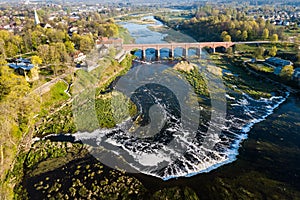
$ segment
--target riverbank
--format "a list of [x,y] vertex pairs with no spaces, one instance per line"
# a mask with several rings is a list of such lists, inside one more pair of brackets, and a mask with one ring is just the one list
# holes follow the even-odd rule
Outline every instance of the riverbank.
[[184,42],[192,43],[197,41],[195,40],[189,36],[186,35],[178,31],[175,31],[174,29],[167,27],[163,25],[158,25],[160,26],[149,26],[148,28],[152,31],[158,32],[162,34],[166,35],[163,40],[169,43],[176,42],[181,43],[186,43]]
[[[199,174],[189,177],[182,177],[165,181],[159,178],[139,173],[139,174],[124,173],[107,167],[94,158],[80,142],[74,144],[64,141],[42,141],[35,145],[26,163],[27,169],[25,178],[19,186],[19,195],[23,192],[22,187],[26,189],[30,198],[54,198],[58,199],[67,198],[91,198],[116,199],[120,198],[135,199],[189,199],[264,199],[268,198],[277,199],[300,199],[299,189],[299,145],[299,130],[300,112],[299,97],[293,94],[282,104],[274,109],[274,103],[270,100],[274,95],[278,98],[286,91],[264,80],[253,76],[242,68],[225,61],[215,55],[205,61],[213,67],[214,62],[224,75],[224,81],[227,87],[228,96],[227,103],[228,109],[240,106],[240,110],[233,110],[228,115],[234,115],[247,116],[262,120],[247,131],[248,139],[233,148],[238,150],[235,161],[206,173]],[[228,124],[236,119],[238,124],[249,118],[237,118],[226,121]],[[105,129],[107,138],[115,132],[108,133],[109,129]],[[265,111],[268,115],[266,119],[262,119]],[[240,134],[239,130],[235,130],[234,134]],[[141,70],[138,75],[143,75]],[[144,150],[148,147],[141,146]],[[64,118],[58,121],[66,121]],[[272,112],[268,113],[271,107]],[[194,77],[190,77],[192,82]]]

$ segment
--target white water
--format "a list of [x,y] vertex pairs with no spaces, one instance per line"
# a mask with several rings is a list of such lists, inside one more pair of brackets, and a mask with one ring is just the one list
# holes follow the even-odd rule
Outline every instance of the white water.
[[[104,129],[96,130],[92,133],[84,132],[79,132],[73,135],[77,141],[82,141],[86,143],[91,140],[95,141],[98,146],[102,146],[108,149],[116,155],[121,156],[134,168],[139,172],[162,178],[166,180],[173,178],[185,176],[188,177],[201,173],[205,173],[236,160],[241,142],[247,138],[250,130],[255,124],[260,122],[273,113],[278,106],[285,101],[289,94],[288,93],[282,96],[274,96],[268,99],[264,98],[256,100],[245,94],[226,94],[227,103],[230,105],[226,119],[225,125],[215,124],[209,121],[203,126],[212,128],[217,127],[222,129],[223,133],[220,137],[215,137],[215,145],[213,149],[207,149],[203,143],[203,139],[207,136],[205,131],[199,131],[195,133],[195,137],[191,139],[189,130],[184,129],[178,124],[174,123],[165,130],[172,133],[173,138],[171,143],[164,145],[163,141],[167,136],[161,138],[161,140],[148,140],[134,136],[129,130],[132,124],[130,120],[126,121],[112,129]],[[157,37],[149,36],[147,41],[137,41],[140,43],[149,43],[149,38],[161,43],[162,35],[157,34]],[[160,98],[153,96],[160,108],[165,109],[164,105],[160,104]],[[169,113],[164,116],[171,119],[176,118]],[[146,25],[137,25],[145,29]],[[141,32],[147,35],[149,32]],[[133,28],[127,27],[131,30]]]
[[[231,104],[225,124],[222,128],[223,134],[219,137],[215,138],[215,145],[213,149],[209,149],[205,148],[205,144],[200,143],[202,138],[206,137],[205,132],[200,132],[196,134],[195,138],[184,137],[189,134],[188,130],[184,130],[176,123],[166,130],[173,133],[174,138],[173,140],[175,145],[164,145],[162,141],[145,140],[134,136],[128,130],[128,126],[131,122],[127,121],[119,125],[113,129],[104,129],[96,130],[92,133],[85,133],[79,132],[74,135],[76,139],[84,142],[92,139],[97,141],[97,145],[101,146],[105,146],[116,155],[121,156],[128,162],[130,166],[140,172],[167,180],[173,178],[185,176],[188,177],[201,173],[205,173],[236,160],[241,142],[248,138],[248,133],[255,124],[260,122],[273,113],[278,106],[285,101],[289,94],[287,92],[285,96],[274,96],[268,99],[264,98],[256,100],[245,94],[235,94],[235,96],[226,95],[228,104]],[[109,149],[108,144],[118,148]],[[219,126],[219,124],[210,124],[210,127]],[[184,149],[184,152],[177,149]]]

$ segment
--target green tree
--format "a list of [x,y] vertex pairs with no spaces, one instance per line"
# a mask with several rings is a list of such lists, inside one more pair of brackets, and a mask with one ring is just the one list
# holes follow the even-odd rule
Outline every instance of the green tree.
[[278,42],[278,35],[277,34],[273,34],[270,38],[270,40],[274,43]]
[[42,65],[42,59],[38,56],[32,56],[31,59],[32,64],[34,64],[36,66],[40,65],[41,63]]
[[281,71],[279,75],[281,77],[285,80],[291,80],[292,77],[294,72],[293,66],[289,65],[285,66],[284,66]]
[[242,40],[245,41],[246,41],[248,37],[248,33],[245,29],[242,33]]
[[[7,66],[1,66],[0,69],[0,134],[0,179],[4,178],[7,173],[11,167],[17,153],[18,147],[23,136],[27,133],[34,123],[33,117],[39,107],[37,103],[34,99],[33,95],[28,95],[30,88],[24,77],[15,74],[14,71]],[[3,191],[1,185],[0,194],[1,197]]]
[[10,42],[7,43],[6,52],[5,50],[7,57],[12,57],[16,56],[19,51],[18,47],[14,44]]
[[241,38],[242,33],[241,30],[237,30],[235,34],[236,39],[238,40],[242,39]]
[[226,53],[231,54],[233,53],[233,49],[234,48],[230,47],[226,49]]
[[70,58],[67,52],[67,50],[65,44],[61,42],[56,43],[52,44],[51,44],[52,46],[53,44],[57,52],[60,56],[59,60],[63,63],[71,61],[70,60]]
[[223,31],[221,34],[221,38],[224,39],[225,36],[229,34],[228,33],[227,31]]
[[6,54],[5,45],[5,41],[4,40],[0,38],[0,52],[1,58],[5,58],[4,59],[7,57]]
[[30,47],[34,49],[34,50],[38,48],[38,45],[39,47],[42,43],[42,37],[43,33],[39,31],[32,31],[34,32],[29,32],[31,39],[31,43],[32,47]]
[[79,45],[79,50],[85,53],[88,53],[93,48],[94,44],[94,42],[92,38],[90,38],[92,37],[88,35],[84,35],[83,37],[82,35]]
[[277,47],[276,46],[272,46],[272,47],[269,52],[269,55],[272,56],[276,56],[277,52]]
[[263,47],[259,47],[255,50],[254,54],[255,58],[260,59],[264,58],[263,57],[263,53],[264,55],[265,49]]
[[224,42],[231,42],[231,36],[230,35],[226,35],[223,39]]
[[18,35],[14,35],[16,36],[13,36],[12,41],[12,43],[18,47],[18,52],[22,52],[22,49],[24,49],[22,37]]
[[2,40],[7,41],[10,39],[10,33],[8,31],[4,30],[0,30],[0,39],[4,39]]
[[265,40],[269,38],[269,31],[266,27],[263,31],[262,38]]
[[48,64],[50,62],[49,53],[49,45],[47,44],[43,44],[45,45],[40,45],[37,50],[38,54],[39,57],[41,58],[44,63],[44,64]]
[[74,44],[76,49],[79,49],[81,38],[81,36],[79,34],[75,33],[73,33],[72,36],[71,40]]
[[66,41],[65,43],[66,49],[69,54],[71,54],[75,52],[75,44],[71,41]]

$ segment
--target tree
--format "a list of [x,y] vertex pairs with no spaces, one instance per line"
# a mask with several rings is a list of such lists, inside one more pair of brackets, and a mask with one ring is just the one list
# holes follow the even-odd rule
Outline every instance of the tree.
[[269,38],[269,31],[266,27],[263,31],[262,39],[263,38],[265,40]]
[[36,66],[40,65],[41,63],[42,65],[42,59],[38,56],[32,56],[31,59],[31,63],[35,65]]
[[246,41],[248,37],[248,33],[245,29],[242,33],[242,40],[245,41]]
[[10,42],[8,42],[7,45],[6,49],[6,53],[7,57],[12,57],[16,56],[19,50],[17,46],[14,44]]
[[69,54],[71,54],[75,52],[75,46],[73,42],[71,41],[66,41],[65,43],[66,49]]
[[5,172],[9,170],[11,167],[16,155],[18,146],[23,135],[27,133],[34,123],[33,116],[38,112],[39,106],[35,100],[33,94],[29,95],[30,87],[23,76],[20,76],[14,73],[14,71],[7,66],[1,66],[0,69],[0,133],[0,175],[2,179],[4,175],[5,177]]
[[92,38],[88,35],[84,35],[83,37],[82,35],[79,45],[79,50],[85,53],[88,53],[93,47],[94,43]]
[[28,75],[29,79],[30,77],[29,81],[35,81],[39,79],[39,70],[38,66],[34,66],[30,71]]
[[0,52],[1,58],[6,58],[5,44],[4,40],[0,38]]
[[50,60],[48,54],[49,56],[49,45],[45,44],[44,45],[40,45],[37,50],[38,54],[38,55],[42,60],[45,64],[48,64]]
[[30,34],[31,39],[31,43],[32,47],[30,47],[34,49],[34,50],[38,48],[38,45],[39,47],[42,43],[42,37],[43,33],[39,31],[32,31],[34,32],[29,32]]
[[276,56],[277,52],[277,47],[276,46],[272,46],[271,50],[269,51],[269,55],[272,56]]
[[242,30],[237,30],[235,34],[235,36],[237,40],[241,39],[242,32],[240,31]]
[[12,97],[13,98],[18,96],[15,96],[15,92],[16,93],[20,94],[25,95],[28,90],[29,90],[29,86],[24,77],[21,77],[15,74],[14,71],[7,66],[1,66],[0,69],[0,100],[8,95],[11,95]]
[[278,35],[277,34],[273,34],[270,38],[270,40],[274,43],[278,42]]
[[226,49],[226,53],[231,54],[233,53],[233,49],[234,48],[230,47]]
[[263,53],[264,55],[265,49],[262,47],[258,47],[255,51],[254,53],[255,57],[255,58],[262,59],[263,57]]
[[76,49],[78,49],[80,45],[81,37],[79,34],[75,33],[73,33],[72,36],[71,40],[74,44]]
[[281,77],[285,80],[291,80],[292,77],[294,72],[293,66],[289,65],[285,66],[284,66],[281,71],[279,75]]
[[231,42],[231,36],[230,35],[226,35],[223,39],[224,42]]
[[225,36],[229,34],[228,33],[227,31],[223,31],[221,34],[221,38],[224,39]]
[[57,52],[60,56],[59,60],[63,63],[68,62],[69,62],[70,59],[68,54],[67,51],[65,44],[61,42],[57,42],[59,43],[50,44],[54,46]]

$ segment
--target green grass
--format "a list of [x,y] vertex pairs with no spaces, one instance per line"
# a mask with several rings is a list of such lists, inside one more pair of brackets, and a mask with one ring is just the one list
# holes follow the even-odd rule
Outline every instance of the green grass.
[[65,92],[65,90],[69,87],[62,81],[60,81],[53,85],[48,93],[45,93],[42,97],[42,108],[44,109],[48,109],[54,105],[55,105],[59,104],[68,99],[69,99],[69,97]]
[[[121,122],[123,120],[129,116],[120,116],[120,112],[113,112],[111,104],[112,100],[117,103],[119,102],[123,105],[126,100],[124,97],[117,96],[112,99],[112,93],[101,94],[101,92],[105,91],[111,82],[117,77],[127,72],[131,66],[132,56],[127,56],[120,64],[110,58],[106,58],[99,63],[99,67],[89,73],[83,70],[78,70],[76,73],[76,79],[72,88],[72,94],[75,95],[81,94],[74,101],[79,103],[73,103],[73,105],[67,105],[58,111],[55,112],[50,115],[45,111],[43,121],[36,128],[36,135],[43,135],[63,133],[73,133],[78,130],[86,130],[91,131],[97,128],[110,128]],[[54,106],[63,103],[68,97],[64,92],[66,85],[64,82],[58,82],[43,98],[47,100],[45,107],[50,108],[50,105]],[[135,107],[132,103],[128,102],[130,106],[128,108],[132,117],[136,111]],[[66,77],[66,81],[72,82],[72,77]],[[121,108],[123,106],[114,106],[116,107]],[[76,114],[76,118],[74,118],[74,113]],[[88,101],[91,97],[92,101]]]
[[263,64],[260,64],[248,63],[248,67],[249,66],[254,69],[258,71],[269,73],[273,73],[274,72],[274,68],[267,66]]
[[35,134],[39,136],[43,136],[51,134],[71,133],[75,133],[77,130],[74,120],[73,116],[72,107],[71,105],[66,105],[65,107],[58,111],[44,118],[42,123],[37,126],[35,130]]
[[[279,43],[273,44],[270,43],[266,44],[260,44],[260,46],[266,48],[264,49],[269,50],[274,46],[276,46],[278,51],[281,51],[294,53],[295,51],[295,44],[291,43]],[[247,44],[237,44],[235,50],[238,51],[246,53],[253,53],[258,47],[254,44],[249,45]]]
[[254,76],[249,72],[248,73],[243,65],[241,64],[244,62],[235,58],[229,58],[223,55],[223,59],[219,57],[215,56],[216,57],[211,59],[215,64],[223,69],[231,70],[230,71],[234,74],[238,76],[223,76],[226,86],[237,92],[241,92],[240,91],[235,89],[234,85],[239,87],[239,89],[248,94],[254,98],[267,97],[272,97],[271,93],[275,91],[277,89],[271,84],[262,84],[263,80],[259,78]]

